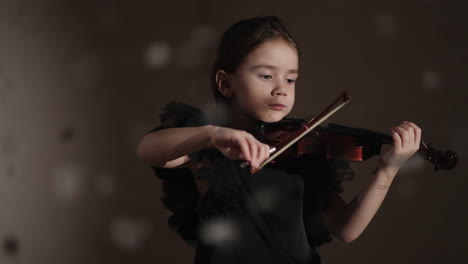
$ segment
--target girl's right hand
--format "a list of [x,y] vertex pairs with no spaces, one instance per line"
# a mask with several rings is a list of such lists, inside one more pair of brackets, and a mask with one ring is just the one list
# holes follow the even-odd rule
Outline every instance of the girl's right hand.
[[214,132],[212,133],[211,140],[211,145],[221,151],[223,155],[232,160],[248,160],[252,168],[258,168],[262,162],[270,156],[270,146],[259,141],[251,134],[246,131],[223,127],[215,126]]

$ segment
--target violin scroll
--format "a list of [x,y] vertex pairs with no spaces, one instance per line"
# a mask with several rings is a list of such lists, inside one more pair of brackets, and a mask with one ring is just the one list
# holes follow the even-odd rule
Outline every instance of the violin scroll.
[[420,151],[424,152],[425,159],[431,162],[434,166],[434,170],[437,171],[440,169],[445,170],[451,170],[457,165],[458,161],[458,157],[456,153],[452,151],[449,150],[444,152],[437,150],[431,146],[431,143],[427,144],[423,141],[422,140]]

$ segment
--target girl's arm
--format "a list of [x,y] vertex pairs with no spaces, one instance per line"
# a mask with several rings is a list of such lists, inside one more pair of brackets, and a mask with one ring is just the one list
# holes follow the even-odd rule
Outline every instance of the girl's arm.
[[211,148],[216,148],[220,150],[222,154],[231,159],[240,159],[249,161],[253,167],[258,167],[261,161],[269,158],[269,146],[260,142],[247,132],[224,127],[208,125],[197,127],[191,127],[171,128],[159,130],[146,135],[139,144],[137,151],[137,155],[140,159],[154,167],[158,167],[171,168],[182,165],[189,161],[188,154]]
[[326,220],[327,226],[334,236],[340,240],[347,243],[351,242],[361,235],[380,207],[387,193],[393,179],[397,171],[387,171],[383,168],[378,167],[365,185],[361,190],[348,205],[341,196],[337,194],[333,196],[331,204],[326,214]]
[[392,134],[394,145],[383,155],[377,168],[368,181],[352,201],[347,205],[340,195],[335,195],[325,216],[325,221],[332,234],[337,238],[345,242],[351,242],[357,238],[365,229],[372,219],[381,205],[395,176],[402,164],[414,154],[419,149],[421,137],[421,129],[413,123],[406,121],[393,129]]
[[211,136],[215,127],[211,125],[205,125],[207,126],[193,127],[171,128],[159,130],[145,135],[139,144],[137,151],[138,158],[152,166],[170,168],[185,164],[188,160],[188,154],[212,147],[211,146]]

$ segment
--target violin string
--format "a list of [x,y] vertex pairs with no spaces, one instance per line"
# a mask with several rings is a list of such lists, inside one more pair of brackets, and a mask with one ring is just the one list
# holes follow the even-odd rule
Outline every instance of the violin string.
[[[331,119],[327,119],[324,123],[325,124],[332,123],[348,127],[353,128],[360,128],[362,127],[357,127],[348,123],[340,121],[336,121]],[[391,136],[392,135],[387,132],[385,132],[380,130],[368,129],[362,128],[362,129],[371,131],[379,134]]]

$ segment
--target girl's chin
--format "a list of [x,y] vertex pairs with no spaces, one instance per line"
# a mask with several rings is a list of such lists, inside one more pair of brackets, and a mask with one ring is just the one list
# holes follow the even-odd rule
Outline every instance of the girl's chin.
[[277,115],[275,116],[271,116],[259,118],[259,120],[267,123],[272,123],[280,121],[284,118],[285,115]]

